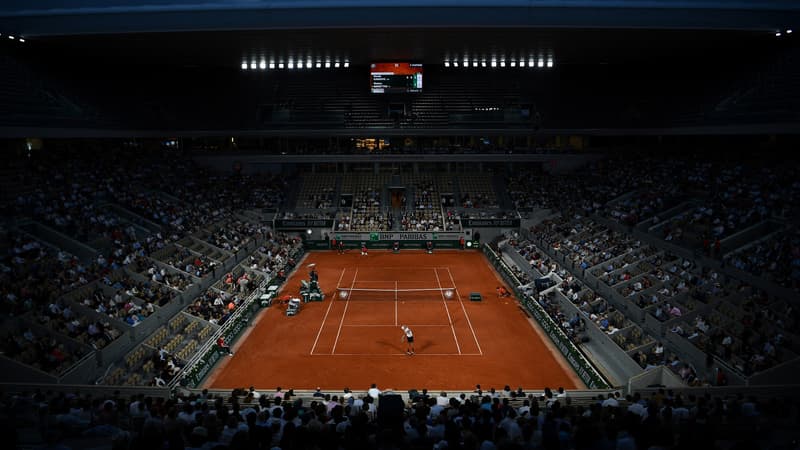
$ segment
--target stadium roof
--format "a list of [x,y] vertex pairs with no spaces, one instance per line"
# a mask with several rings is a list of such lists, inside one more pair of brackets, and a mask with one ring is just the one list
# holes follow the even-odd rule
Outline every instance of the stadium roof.
[[66,2],[59,0],[6,0],[0,3],[0,32],[30,37],[41,36],[186,31],[332,28],[463,27],[606,28],[687,29],[770,31],[796,25],[800,16],[800,2],[793,0],[479,0],[316,0],[303,1],[233,0],[222,1],[178,0],[77,0]]

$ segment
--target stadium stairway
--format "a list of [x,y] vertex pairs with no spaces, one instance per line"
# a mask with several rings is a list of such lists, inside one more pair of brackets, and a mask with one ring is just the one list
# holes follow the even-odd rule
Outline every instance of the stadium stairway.
[[[294,177],[293,181],[289,185],[286,194],[285,205],[294,205],[298,206],[298,197],[303,185],[303,177],[313,176],[313,174],[306,174],[301,177]],[[338,185],[336,193],[338,193]]]
[[[608,379],[612,386],[621,386],[636,373],[631,370],[630,361],[623,361],[612,353],[605,346],[610,344],[609,340],[592,338],[586,342],[582,343],[578,346],[585,355]],[[508,251],[502,251],[502,259],[510,267],[517,267],[533,279],[541,278],[542,274],[537,270],[529,265],[517,251],[507,246],[508,240],[499,242],[498,247],[507,247]],[[571,317],[576,311],[574,305],[568,302],[569,306],[561,305],[561,309],[566,315]],[[548,251],[540,250],[547,254]],[[627,368],[625,362],[629,363]]]
[[504,176],[500,174],[496,173],[491,177],[491,185],[495,192],[498,203],[501,209],[514,209],[514,206],[508,194],[507,190]]
[[393,208],[392,211],[393,218],[393,222],[392,231],[401,231],[401,227],[402,215],[401,210],[398,208]]

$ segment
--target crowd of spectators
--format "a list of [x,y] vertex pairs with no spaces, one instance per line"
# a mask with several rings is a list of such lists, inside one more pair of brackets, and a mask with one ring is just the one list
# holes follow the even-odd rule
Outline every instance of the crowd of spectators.
[[437,231],[444,228],[443,215],[441,200],[436,182],[433,178],[429,177],[418,176],[413,178],[414,188],[414,205],[413,212],[406,210],[403,214],[403,221],[402,226],[404,230],[415,231]]
[[284,281],[288,272],[295,266],[296,262],[294,258],[296,252],[301,244],[298,240],[285,233],[278,233],[266,232],[267,239],[260,248],[241,264],[239,268],[222,276],[218,283],[196,298],[192,302],[185,310],[191,314],[200,317],[213,324],[223,325],[228,317],[235,312],[253,290],[259,287],[260,282],[265,279],[273,279],[279,282]]
[[163,306],[174,299],[177,295],[177,291],[163,284],[155,284],[149,281],[137,281],[126,275],[122,274],[116,276],[105,276],[100,281],[116,291],[122,291],[126,295],[141,299],[145,302],[159,306]]
[[72,312],[68,306],[64,306],[63,310],[59,312],[59,306],[54,304],[47,313],[43,312],[38,316],[38,324],[67,336],[94,349],[101,349],[113,341],[121,335],[120,331],[112,326],[110,321],[92,320]]
[[392,215],[383,211],[381,204],[381,193],[378,186],[373,185],[356,192],[353,198],[353,207],[351,211],[352,217],[349,224],[349,229],[353,231],[368,231],[381,230],[383,231],[391,229],[393,220]]
[[39,331],[35,331],[31,328],[27,328],[21,333],[11,332],[6,335],[2,347],[4,356],[21,362],[46,373],[61,374],[68,369],[89,350],[83,347],[69,348],[60,340]]
[[437,211],[415,210],[412,211],[404,210],[401,215],[401,220],[400,224],[403,231],[432,231],[436,232],[441,231],[443,226],[441,214]]
[[[595,213],[632,227],[648,219],[660,238],[697,250],[704,250],[708,256],[719,258],[727,254],[727,260],[736,267],[761,273],[774,273],[773,280],[779,285],[796,288],[800,283],[800,271],[794,270],[796,239],[777,236],[737,256],[728,254],[732,249],[725,248],[724,239],[756,224],[775,218],[781,220],[797,213],[799,184],[795,165],[779,166],[765,161],[753,161],[746,163],[715,160],[711,157],[705,158],[676,157],[672,158],[634,157],[627,156],[592,163],[575,173],[556,175],[530,169],[515,170],[507,179],[508,193],[517,209],[540,208],[587,216]],[[663,213],[682,204],[687,205],[661,217]],[[781,260],[782,264],[763,257],[767,254]],[[797,234],[793,226],[786,235],[791,236]]]
[[4,317],[18,316],[56,299],[61,294],[84,285],[98,276],[99,270],[92,265],[85,265],[76,257],[63,250],[56,250],[27,235],[7,231],[4,235],[4,247],[9,251],[0,258],[0,288],[3,294],[3,301],[0,305],[0,311]]
[[147,397],[139,393],[126,398],[117,393],[106,396],[35,392],[3,395],[0,399],[0,412],[10,424],[7,437],[12,445],[20,441],[20,430],[39,430],[51,445],[66,447],[77,439],[94,439],[93,444],[110,443],[115,448],[145,449],[160,448],[226,448],[239,450],[260,449],[360,449],[364,448],[459,449],[469,450],[516,449],[547,450],[613,448],[618,449],[719,448],[746,450],[791,448],[796,437],[796,421],[800,413],[795,397],[761,399],[743,395],[681,394],[663,388],[648,394],[612,392],[576,403],[565,389],[534,394],[510,390],[430,395],[426,391],[406,401],[401,415],[387,420],[377,410],[390,392],[373,395],[348,392],[338,396],[318,391],[312,398],[292,396],[292,391],[261,392],[251,389],[235,389],[228,397],[209,393],[184,394],[168,399]]
[[203,239],[210,244],[216,247],[232,253],[236,253],[255,238],[266,234],[267,230],[266,226],[257,224],[247,221],[232,218],[214,225],[214,229]]
[[[694,260],[680,257],[660,251],[608,229],[578,215],[547,220],[533,229],[533,234],[541,238],[552,249],[565,255],[572,264],[613,289],[625,303],[631,302],[661,322],[673,332],[682,336],[713,360],[715,356],[746,377],[784,362],[795,355],[796,349],[787,337],[786,321],[769,320],[793,310],[765,293],[741,281],[730,278],[709,267],[698,266]],[[687,381],[701,382],[693,367],[672,355],[661,360]],[[653,359],[644,352],[634,355],[641,364],[653,364]],[[522,248],[521,255],[532,260],[529,249]],[[542,263],[532,262],[535,269],[543,270]],[[625,334],[625,341],[630,344],[630,334]],[[612,323],[610,330],[619,326]]]
[[[31,219],[96,249],[96,257],[81,260],[49,242],[40,241],[35,226],[25,225],[2,233],[2,247],[7,250],[0,257],[0,273],[3,300],[0,311],[4,317],[23,315],[32,322],[48,327],[58,336],[73,338],[100,349],[120,333],[106,321],[81,320],[73,305],[90,308],[114,321],[136,325],[187,287],[195,276],[199,278],[212,272],[216,262],[200,254],[190,254],[187,249],[180,249],[167,260],[167,267],[157,265],[149,256],[166,248],[190,233],[216,224],[227,229],[211,228],[209,238],[225,249],[235,251],[253,237],[264,234],[264,228],[234,218],[233,212],[248,209],[276,208],[282,204],[287,182],[283,176],[216,175],[193,164],[190,160],[165,154],[152,155],[112,150],[102,154],[66,150],[39,154],[20,168],[20,181],[31,186],[2,206],[14,218]],[[95,288],[69,300],[61,299],[63,295],[95,282],[111,287],[110,293]],[[148,281],[132,280],[122,268],[141,274]],[[125,209],[146,219],[134,225]]]
[[215,269],[219,266],[219,262],[203,254],[196,253],[187,248],[183,247],[172,246],[172,247],[164,250],[169,250],[159,256],[159,260],[176,269],[201,279],[214,273]]
[[185,291],[192,283],[192,279],[184,273],[169,270],[158,265],[150,259],[143,257],[138,257],[130,266],[131,270],[146,277],[153,283],[158,283],[181,292]]
[[781,231],[769,236],[765,240],[760,240],[742,249],[725,255],[724,262],[728,265],[758,277],[764,277],[782,287],[800,290],[800,231],[796,228],[791,230]]
[[[662,345],[657,356],[647,349],[655,340],[603,298],[542,251],[532,242],[525,240],[519,241],[519,236],[513,235],[508,241],[508,247],[514,250],[527,261],[535,277],[546,277],[557,280],[556,288],[564,297],[578,308],[578,314],[566,313],[557,300],[554,291],[545,289],[546,295],[538,294],[538,288],[522,287],[532,295],[538,295],[537,299],[540,305],[560,327],[565,334],[578,346],[589,341],[584,332],[588,322],[607,334],[643,368],[660,365],[670,368],[690,385],[706,383],[696,373],[693,367],[679,359],[674,352],[665,352]],[[648,245],[628,249],[625,255],[615,260],[617,264],[603,263],[591,270],[599,278],[608,280],[607,284],[614,286],[620,284],[637,284],[637,280],[647,276],[633,268],[643,263],[650,265],[650,261],[660,263],[660,254],[653,253]],[[642,290],[643,286],[635,286],[632,291]],[[606,231],[602,228],[597,231],[602,235]],[[628,276],[635,274],[640,276],[632,279]],[[606,275],[611,273],[620,274],[612,277]],[[538,283],[531,283],[527,286],[536,286]],[[591,235],[585,237],[591,241]]]
[[210,288],[203,294],[196,298],[186,310],[189,313],[202,318],[210,323],[220,325],[224,324],[227,319],[236,309],[241,303],[245,297],[237,293],[231,293]]
[[448,231],[460,231],[462,228],[461,222],[461,218],[457,211],[451,208],[445,209],[445,214],[444,218],[445,222],[445,229]]

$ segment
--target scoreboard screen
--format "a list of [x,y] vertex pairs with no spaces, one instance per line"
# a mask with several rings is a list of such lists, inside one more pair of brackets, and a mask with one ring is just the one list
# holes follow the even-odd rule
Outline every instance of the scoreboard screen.
[[423,81],[423,68],[422,64],[390,62],[392,63],[372,63],[370,69],[370,85],[372,93],[386,93],[390,94],[399,93],[417,93],[422,91]]

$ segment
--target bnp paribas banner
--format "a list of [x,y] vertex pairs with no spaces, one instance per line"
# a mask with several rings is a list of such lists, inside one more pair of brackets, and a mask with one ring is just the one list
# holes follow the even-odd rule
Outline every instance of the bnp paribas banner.
[[341,232],[334,235],[337,240],[344,241],[431,241],[458,240],[465,234],[457,232],[373,232],[365,233]]

